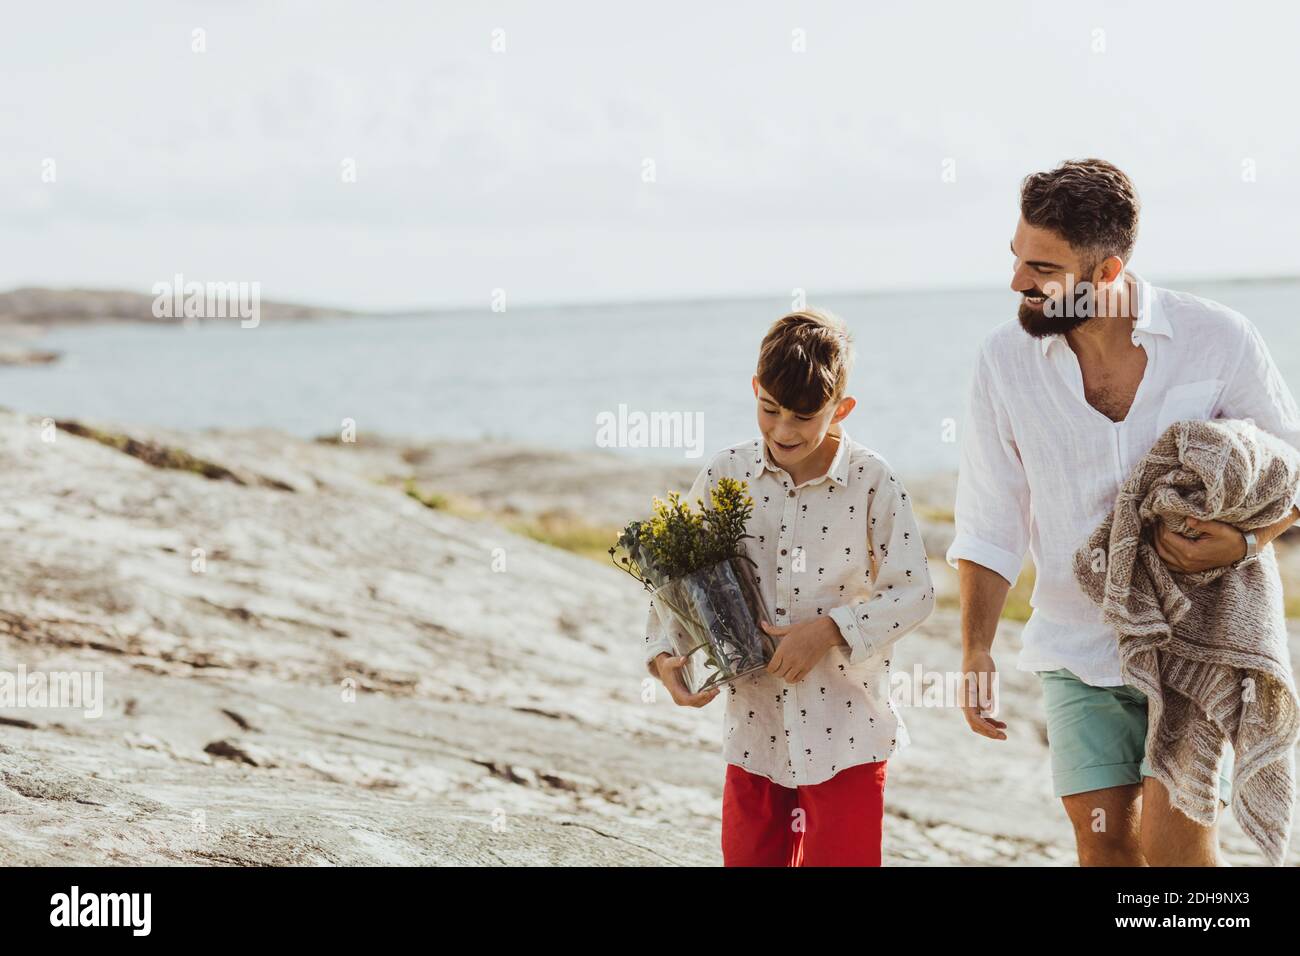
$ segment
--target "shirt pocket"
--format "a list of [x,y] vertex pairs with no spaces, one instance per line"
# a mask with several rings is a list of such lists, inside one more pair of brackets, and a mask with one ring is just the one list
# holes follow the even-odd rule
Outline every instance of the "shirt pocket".
[[1177,422],[1187,420],[1207,420],[1211,417],[1218,397],[1224,384],[1222,380],[1210,379],[1175,386],[1166,392],[1157,418],[1157,434],[1161,435],[1171,425]]

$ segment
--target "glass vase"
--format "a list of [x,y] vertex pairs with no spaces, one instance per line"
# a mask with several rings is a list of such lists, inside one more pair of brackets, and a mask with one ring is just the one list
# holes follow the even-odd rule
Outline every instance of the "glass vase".
[[687,664],[683,669],[686,686],[694,693],[730,682],[766,667],[775,651],[776,641],[760,627],[760,622],[771,620],[754,576],[752,562],[746,556],[737,556],[671,581],[652,593],[661,620],[677,655],[687,657]]

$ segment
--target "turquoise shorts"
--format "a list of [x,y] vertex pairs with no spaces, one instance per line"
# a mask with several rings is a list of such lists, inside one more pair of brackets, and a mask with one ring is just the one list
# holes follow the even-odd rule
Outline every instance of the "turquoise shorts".
[[[1043,686],[1054,793],[1059,797],[1100,789],[1140,783],[1142,777],[1154,776],[1144,757],[1147,728],[1147,699],[1139,689],[1130,685],[1104,687],[1087,685],[1068,669],[1037,672]],[[1221,803],[1230,804],[1232,755],[1230,749],[1220,770],[1219,789]]]

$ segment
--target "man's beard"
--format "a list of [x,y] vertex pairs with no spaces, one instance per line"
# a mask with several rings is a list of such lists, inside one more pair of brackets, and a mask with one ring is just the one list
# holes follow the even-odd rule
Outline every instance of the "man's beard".
[[[1074,298],[1073,309],[1063,309],[1064,300],[1054,301],[1045,297],[1040,308],[1034,308],[1022,299],[1018,313],[1019,322],[1023,330],[1034,338],[1043,338],[1053,335],[1069,333],[1094,317],[1094,311],[1087,292],[1076,287],[1073,293]],[[1053,312],[1066,314],[1048,315],[1049,309]],[[1034,289],[1035,293],[1043,290]]]

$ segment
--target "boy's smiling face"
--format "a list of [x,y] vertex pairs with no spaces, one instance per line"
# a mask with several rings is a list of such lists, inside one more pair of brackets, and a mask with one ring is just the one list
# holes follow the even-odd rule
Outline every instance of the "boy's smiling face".
[[847,396],[836,402],[829,402],[819,411],[812,413],[798,413],[783,407],[760,384],[756,375],[751,381],[757,400],[757,422],[773,461],[792,475],[801,466],[815,466],[828,467],[834,451],[834,444],[830,446],[830,455],[823,455],[825,462],[816,458],[831,427],[844,419],[855,407],[855,399]]

